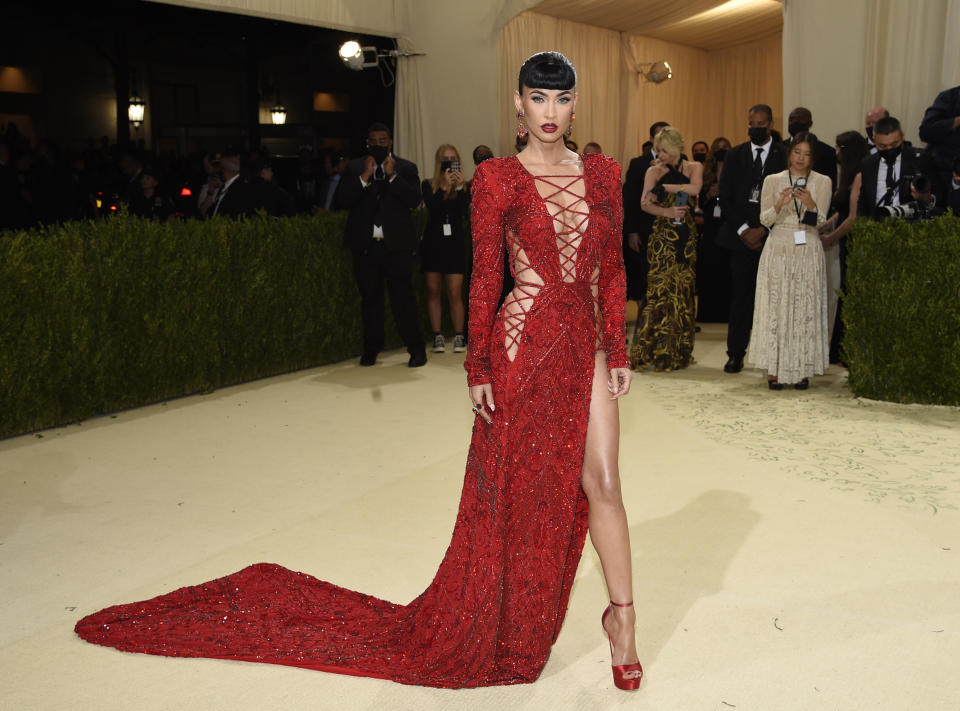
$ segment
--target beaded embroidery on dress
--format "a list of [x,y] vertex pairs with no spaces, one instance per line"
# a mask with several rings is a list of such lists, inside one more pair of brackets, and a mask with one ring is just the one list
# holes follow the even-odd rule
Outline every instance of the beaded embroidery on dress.
[[[621,248],[621,191],[619,165],[605,156],[583,156],[583,176],[554,178],[544,192],[516,158],[490,159],[478,166],[473,187],[474,276],[470,296],[470,344],[466,367],[469,384],[491,383],[497,408],[491,426],[476,417],[453,539],[431,585],[408,605],[391,603],[271,564],[255,564],[229,576],[140,602],[110,607],[78,621],[76,631],[85,640],[127,651],[171,656],[206,657],[280,664],[427,686],[454,688],[532,682],[539,677],[561,626],[587,531],[587,502],[580,483],[596,349],[604,349],[611,367],[628,367],[624,337],[625,284]],[[508,244],[517,287],[498,312],[504,259]]]

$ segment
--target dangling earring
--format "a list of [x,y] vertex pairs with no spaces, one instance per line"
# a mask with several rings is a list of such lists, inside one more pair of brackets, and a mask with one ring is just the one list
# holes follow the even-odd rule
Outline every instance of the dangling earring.
[[516,133],[519,138],[522,138],[526,136],[528,131],[523,121],[525,116],[523,111],[519,110],[517,113],[518,124],[517,128]]
[[571,119],[565,134],[568,138],[572,136],[573,125],[575,118],[575,113],[571,114]]

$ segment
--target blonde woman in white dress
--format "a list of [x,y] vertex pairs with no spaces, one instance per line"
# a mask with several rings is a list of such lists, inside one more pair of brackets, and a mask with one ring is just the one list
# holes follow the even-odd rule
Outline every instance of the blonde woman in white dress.
[[781,390],[785,384],[806,390],[811,376],[823,374],[829,363],[829,349],[827,283],[824,254],[817,227],[825,221],[830,202],[831,183],[828,177],[811,170],[817,139],[811,133],[799,133],[790,143],[787,170],[767,177],[762,185],[760,222],[771,231],[762,250],[758,271],[755,305],[748,362],[768,372],[768,384],[771,390]]

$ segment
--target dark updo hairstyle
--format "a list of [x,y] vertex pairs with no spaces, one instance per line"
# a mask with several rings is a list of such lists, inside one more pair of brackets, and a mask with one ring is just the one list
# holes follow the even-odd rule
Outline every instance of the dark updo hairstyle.
[[524,87],[555,90],[572,90],[576,85],[576,71],[569,59],[559,52],[550,51],[534,54],[525,61],[520,70],[518,80],[518,91],[522,96]]

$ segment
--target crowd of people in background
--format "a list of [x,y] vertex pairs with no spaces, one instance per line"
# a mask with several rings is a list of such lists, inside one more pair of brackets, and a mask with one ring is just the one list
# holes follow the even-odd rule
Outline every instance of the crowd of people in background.
[[[842,132],[831,141],[813,134],[813,114],[803,106],[790,111],[786,141],[774,128],[773,109],[760,103],[747,111],[747,141],[736,145],[726,137],[691,142],[689,159],[681,131],[662,120],[652,124],[641,155],[630,161],[623,187],[623,246],[628,298],[637,301],[639,315],[631,355],[634,367],[671,370],[691,364],[696,321],[728,321],[726,373],[740,372],[746,358],[769,372],[770,388],[807,387],[809,377],[842,360],[843,320],[839,294],[845,283],[846,240],[856,217],[927,219],[951,210],[960,215],[960,86],[941,92],[925,114],[918,133],[927,146],[921,150],[905,140],[901,123],[881,106],[865,114],[865,136],[855,129]],[[409,351],[411,367],[427,362],[410,280],[418,256],[425,276],[432,351],[441,354],[448,346],[441,328],[442,294],[449,303],[454,353],[466,350],[464,284],[470,264],[464,221],[469,214],[470,186],[456,146],[439,145],[429,177],[421,181],[416,165],[393,155],[391,130],[384,124],[372,124],[363,155],[353,159],[335,150],[316,151],[305,145],[296,157],[273,158],[263,148],[183,155],[172,151],[150,152],[142,144],[125,148],[92,137],[83,151],[67,154],[46,140],[32,147],[11,123],[0,136],[0,229],[23,228],[69,220],[99,219],[118,211],[160,220],[250,215],[258,211],[279,216],[349,209],[345,243],[352,251],[364,318],[364,365],[373,365],[383,344],[384,290],[390,291],[394,316]],[[416,234],[409,212],[422,203],[428,212],[424,234]],[[472,152],[474,166],[494,156],[489,146],[479,145]],[[591,140],[582,153],[602,153],[602,147]],[[784,312],[785,298],[805,307]],[[526,137],[518,135],[514,151],[522,151]],[[565,137],[566,147],[578,152],[578,144]]]
[[347,157],[334,149],[316,151],[310,146],[303,146],[296,157],[273,157],[262,146],[249,152],[227,146],[219,153],[200,151],[184,156],[174,151],[149,151],[141,142],[123,148],[103,137],[98,141],[90,137],[83,151],[65,152],[46,140],[33,147],[11,122],[0,133],[0,229],[17,229],[72,220],[100,219],[122,210],[159,220],[249,215],[259,210],[278,216],[314,213],[338,209],[335,191],[347,165]]

